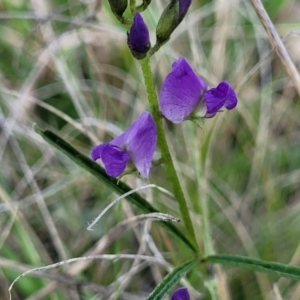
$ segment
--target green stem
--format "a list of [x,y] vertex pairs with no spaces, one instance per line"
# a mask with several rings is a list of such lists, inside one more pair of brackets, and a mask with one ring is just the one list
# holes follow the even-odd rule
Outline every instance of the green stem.
[[[204,254],[206,257],[215,254],[211,232],[210,222],[209,205],[209,200],[206,190],[200,197],[200,202],[202,214],[202,219],[203,229],[202,233],[204,241]],[[209,156],[210,152],[209,150],[211,138],[212,137],[213,127],[207,134],[202,146],[201,153],[201,167],[202,165],[201,171],[198,167],[197,172],[197,179],[200,183],[201,177],[207,180],[205,176],[206,176],[205,172],[206,172],[209,166],[209,162],[210,160]],[[209,291],[212,300],[219,300],[217,285],[217,278],[214,276],[210,276],[207,273],[206,276],[205,285]]]
[[134,15],[136,11],[136,2],[137,1],[133,0],[128,1],[130,2],[129,6],[130,4],[130,11],[132,16],[134,16]]
[[169,179],[172,184],[174,194],[179,204],[180,211],[182,218],[190,237],[192,243],[197,246],[196,238],[193,226],[183,191],[181,187],[179,179],[177,175],[169,149],[163,127],[163,122],[159,110],[158,100],[155,89],[151,68],[150,63],[150,59],[147,55],[141,62],[142,69],[147,92],[150,109],[157,127],[158,145],[161,151],[162,158],[165,164],[166,168],[167,175]]
[[205,256],[216,254],[215,253],[213,246],[213,242],[211,236],[211,231],[209,217],[209,210],[208,203],[207,194],[203,194],[200,198],[202,198],[200,200],[202,212],[203,231],[204,247],[204,252]]

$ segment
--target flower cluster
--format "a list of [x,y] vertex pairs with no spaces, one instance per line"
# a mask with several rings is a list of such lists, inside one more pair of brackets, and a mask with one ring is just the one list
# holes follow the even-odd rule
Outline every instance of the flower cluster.
[[96,146],[92,149],[91,156],[93,160],[101,159],[105,167],[105,169],[108,175],[113,177],[117,177],[122,174],[128,164],[132,163],[144,178],[148,178],[156,145],[156,126],[150,113],[145,111],[140,116],[128,129],[128,130],[108,143],[104,143]]
[[[209,88],[208,84],[196,74],[188,63],[184,58],[179,58],[172,66],[172,71],[168,74],[163,83],[160,95],[160,109],[163,115],[169,120],[174,123],[180,123],[189,118],[201,117],[210,118],[216,115],[217,112],[224,107],[229,110],[233,109],[237,104],[237,97],[234,91],[228,82],[223,81],[215,88]],[[91,156],[94,161],[101,159],[105,167],[107,174],[114,177],[121,175],[129,164],[133,164],[143,178],[148,178],[156,145],[156,126],[154,120],[149,112],[143,112],[139,118],[128,128],[128,130],[108,143],[101,144],[96,146],[92,149]]]
[[160,95],[160,109],[163,115],[170,121],[177,124],[190,117],[203,117],[210,118],[216,115],[217,112],[224,107],[229,110],[233,109],[237,104],[237,97],[234,91],[228,82],[223,81],[215,88],[209,88],[208,84],[200,77],[196,74],[186,60],[182,57],[172,64],[172,71],[168,74],[163,83]]

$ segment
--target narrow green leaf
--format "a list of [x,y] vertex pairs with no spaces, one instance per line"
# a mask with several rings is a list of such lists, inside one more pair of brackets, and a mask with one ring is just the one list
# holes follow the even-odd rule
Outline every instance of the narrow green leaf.
[[271,261],[264,261],[247,257],[240,256],[222,255],[212,255],[207,257],[202,261],[207,262],[211,262],[215,263],[231,265],[240,267],[244,267],[255,271],[267,273],[273,273],[283,277],[286,277],[295,279],[300,280],[300,268],[293,266]]
[[[34,124],[34,130],[40,135],[47,141],[54,146],[59,150],[65,154],[77,164],[93,175],[117,193],[121,195],[131,191],[130,187],[121,181],[107,175],[105,171],[101,166],[79,152],[72,146],[53,132],[49,130],[44,130]],[[145,213],[160,212],[155,208],[147,201],[141,196],[137,193],[134,193],[124,198],[139,208]],[[186,236],[173,224],[168,222],[162,222],[158,221],[159,224],[167,229],[174,235],[187,245],[193,252],[196,252],[196,249]]]
[[163,300],[165,296],[178,282],[192,267],[194,267],[198,260],[199,259],[194,259],[189,261],[188,261],[177,267],[163,279],[163,281],[158,285],[156,287],[152,292],[147,298],[146,300]]
[[204,120],[203,118],[195,117],[190,117],[189,120],[191,121],[197,126],[204,131],[205,126],[204,124]]

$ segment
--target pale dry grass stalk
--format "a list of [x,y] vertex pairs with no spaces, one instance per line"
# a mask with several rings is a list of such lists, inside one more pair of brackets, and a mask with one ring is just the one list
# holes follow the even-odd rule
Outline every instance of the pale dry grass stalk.
[[[13,225],[15,221],[18,217],[18,210],[16,209],[12,209],[11,217],[10,219],[4,227],[3,230],[1,227],[0,240],[0,251],[5,241],[9,235]],[[0,200],[2,200],[9,206],[10,206],[11,200],[9,196],[4,189],[0,186]]]
[[11,292],[12,289],[14,284],[20,279],[25,276],[32,273],[39,271],[47,270],[55,268],[68,264],[79,261],[88,260],[99,260],[97,259],[110,260],[127,259],[136,260],[134,259],[144,260],[148,262],[155,263],[160,263],[164,264],[165,262],[160,260],[160,259],[150,256],[133,254],[120,254],[114,255],[104,254],[102,255],[86,256],[75,258],[68,259],[60,262],[45,266],[31,269],[24,272],[15,279],[11,284],[9,288],[9,299],[11,300],[12,299]]
[[283,299],[281,295],[277,285],[275,283],[273,286],[273,289],[270,294],[268,300],[283,300]]
[[[84,257],[91,257],[99,255],[101,253],[115,241],[124,234],[124,232],[138,224],[146,221],[157,220],[162,220],[159,214],[153,213],[155,214],[150,214],[135,216],[129,219],[123,221],[108,231],[98,242],[98,243],[81,256]],[[86,259],[78,259],[75,263],[66,270],[65,273],[70,276],[74,276],[85,270],[92,262],[92,260]],[[53,291],[58,286],[58,282],[52,282],[47,285],[40,289],[40,290],[30,297],[31,300],[41,300]],[[172,266],[168,263],[161,257],[157,257],[156,260],[159,259],[166,269],[171,270]]]
[[[88,230],[92,230],[93,228],[96,224],[110,208],[116,204],[123,199],[132,194],[142,190],[145,189],[151,188],[155,188],[173,198],[174,197],[170,192],[165,189],[154,184],[150,184],[132,190],[122,195],[113,201],[103,210],[102,211],[87,228]],[[160,213],[156,213],[155,217],[153,214],[154,219],[155,218],[161,218],[161,220],[166,221],[178,222],[179,220],[169,215]]]
[[224,72],[226,68],[227,61],[226,60],[226,46],[229,35],[231,30],[230,25],[232,21],[232,6],[231,1],[216,0],[214,1],[215,9],[215,13],[216,23],[214,28],[213,39],[213,44],[210,58],[213,72],[218,78],[222,79]]
[[246,196],[243,202],[241,202],[240,208],[242,219],[250,219],[249,212],[249,207],[251,207],[254,198],[251,192],[257,183],[257,179],[261,176],[265,166],[263,163],[268,152],[269,137],[272,103],[272,73],[271,62],[268,55],[270,50],[261,33],[261,26],[255,23],[255,17],[254,12],[250,11],[249,13],[249,17],[254,27],[254,29],[259,61],[263,61],[267,62],[259,65],[260,81],[261,88],[260,91],[260,101],[259,118],[256,126],[257,132],[255,138],[254,136],[255,142],[250,172],[246,189]]
[[251,3],[268,36],[270,42],[274,48],[277,54],[285,68],[292,81],[297,92],[300,98],[300,76],[298,71],[290,57],[290,56],[285,47],[280,37],[266,11],[261,1],[262,0],[250,0]]
[[[74,287],[79,287],[85,291],[89,291],[95,293],[100,293],[107,296],[113,292],[113,289],[108,287],[103,286],[94,283],[82,281],[78,279],[72,278],[63,274],[58,274],[40,271],[33,271],[29,274],[38,278],[43,278],[51,280],[59,283],[69,288]],[[2,267],[18,271],[19,272],[26,272],[34,268],[30,265],[24,264],[7,259],[3,257],[0,257],[0,264]],[[139,300],[139,298],[133,295],[126,292],[121,292],[122,299],[131,300]],[[34,300],[34,297],[28,297],[27,300],[29,299]]]
[[[14,151],[22,171],[31,189],[34,193],[36,197],[36,202],[44,219],[45,223],[53,241],[56,250],[61,260],[62,259],[66,259],[67,255],[62,241],[59,234],[55,224],[49,211],[39,187],[31,168],[29,166],[21,148],[18,142],[13,135],[10,138],[10,142]],[[7,134],[4,126],[3,129],[4,133]]]
[[[144,237],[144,233],[147,227],[147,220],[143,225],[143,229],[140,235],[139,247],[136,253],[137,257],[133,262],[129,269],[125,274],[119,275],[117,279],[111,284],[112,286],[116,287],[116,291],[106,300],[110,300],[117,299],[119,293],[118,289],[122,290],[126,289],[126,288],[131,281],[133,276],[135,275],[143,269],[145,268],[145,264],[146,262],[141,260],[139,257],[141,255],[147,255],[147,244]],[[166,261],[163,258],[162,261]]]

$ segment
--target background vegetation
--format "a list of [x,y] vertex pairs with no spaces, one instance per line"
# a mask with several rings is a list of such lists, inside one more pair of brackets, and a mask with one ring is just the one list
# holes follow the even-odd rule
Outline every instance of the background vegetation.
[[[32,130],[32,125],[36,123],[57,133],[87,156],[94,144],[110,139],[126,129],[148,105],[139,64],[131,55],[126,45],[126,28],[119,24],[111,13],[107,1],[68,0],[0,0],[0,7],[0,240],[0,299],[8,299],[7,291],[11,282],[24,271],[66,259],[91,254],[143,254],[163,258],[164,264],[150,263],[141,259],[110,261],[101,260],[78,262],[50,271],[41,272],[24,277],[13,287],[13,299],[47,300],[66,299],[144,299],[161,280],[170,266],[189,258],[190,251],[153,222],[128,223],[129,230],[114,237],[111,230],[125,220],[131,220],[141,212],[123,201],[108,212],[95,227],[94,231],[87,231],[86,227],[117,195],[48,144]],[[246,0],[194,0],[187,16],[173,34],[171,40],[151,59],[158,91],[173,61],[184,55],[203,78],[213,86],[221,80],[228,80],[237,91],[239,102],[235,110],[218,114],[215,118],[207,120],[203,131],[187,121],[181,126],[167,125],[168,137],[191,209],[199,243],[203,243],[201,232],[201,213],[198,202],[201,196],[209,201],[214,245],[217,253],[244,255],[296,265],[300,264],[300,187],[300,103],[295,88],[271,46],[250,2]],[[300,284],[295,281],[260,274],[235,268],[219,268],[216,275],[222,300],[300,299]],[[299,67],[300,27],[299,22],[300,2],[290,0],[267,0],[264,4],[295,63]],[[157,190],[147,189],[140,193],[162,211],[174,216],[179,216],[177,203],[174,199]],[[153,1],[143,15],[151,31],[151,41],[155,43],[155,27],[161,13],[169,1]],[[210,299],[197,271],[181,282],[189,287],[193,299]],[[162,166],[153,166],[151,173],[150,182],[169,189]],[[145,185],[139,178],[129,175],[123,178],[133,188]]]

